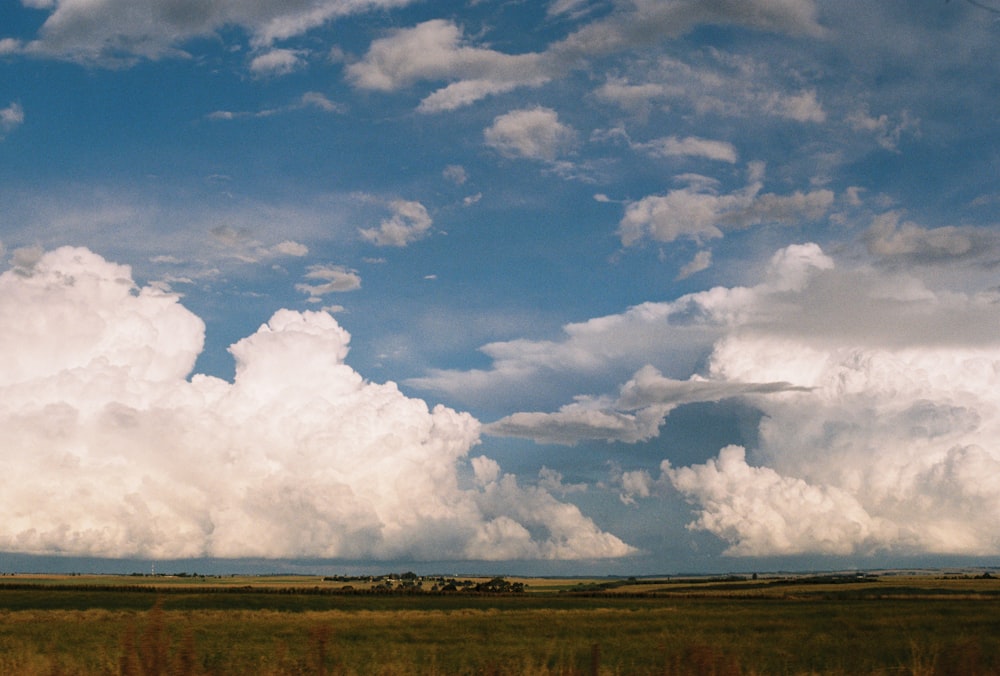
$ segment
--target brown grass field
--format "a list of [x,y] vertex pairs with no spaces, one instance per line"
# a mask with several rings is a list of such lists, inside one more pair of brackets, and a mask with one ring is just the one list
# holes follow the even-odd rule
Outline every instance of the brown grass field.
[[443,585],[430,579],[393,580],[394,589],[385,589],[384,580],[348,580],[300,576],[231,577],[7,575],[0,577],[0,674],[34,675],[105,674],[141,675],[316,674],[563,674],[1000,674],[1000,580],[973,574],[882,574],[873,577],[855,575],[648,579],[506,579],[526,585],[520,593],[474,592],[473,585],[488,578],[459,578],[457,591],[439,591]]

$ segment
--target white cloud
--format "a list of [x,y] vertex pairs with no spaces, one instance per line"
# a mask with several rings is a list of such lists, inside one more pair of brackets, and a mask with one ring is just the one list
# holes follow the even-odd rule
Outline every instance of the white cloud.
[[305,93],[297,100],[287,105],[274,108],[265,108],[254,111],[235,111],[217,110],[208,114],[207,118],[213,120],[231,120],[245,118],[265,118],[306,109],[313,108],[330,113],[344,113],[346,109],[344,105],[331,100],[320,92],[310,91]]
[[22,43],[18,40],[11,38],[0,39],[0,55],[15,54],[21,51],[23,47]]
[[521,486],[492,460],[473,460],[479,487],[463,488],[459,477],[480,430],[472,416],[405,397],[393,383],[377,384],[366,381],[344,362],[350,337],[327,313],[278,311],[258,331],[230,347],[237,364],[234,382],[189,373],[202,346],[204,324],[172,295],[134,285],[128,267],[112,264],[87,250],[67,247],[37,256],[23,255],[21,267],[0,274],[0,444],[4,449],[4,471],[0,477],[0,550],[15,552],[149,558],[218,557],[314,557],[408,559],[586,558],[627,555],[635,550],[541,488]]
[[8,133],[20,126],[24,121],[24,112],[22,107],[19,103],[15,102],[0,110],[0,141]]
[[101,64],[119,64],[141,58],[153,59],[183,55],[183,44],[193,38],[211,35],[227,26],[237,26],[247,31],[255,48],[268,48],[276,41],[299,36],[336,18],[361,12],[406,5],[410,0],[318,0],[306,3],[277,0],[255,0],[251,2],[229,2],[225,0],[209,0],[205,2],[178,2],[174,0],[55,0],[40,8],[50,11],[36,39],[25,44],[24,51],[34,54]]
[[873,134],[878,144],[886,150],[896,151],[904,132],[916,133],[919,129],[919,120],[913,117],[907,110],[903,110],[894,122],[886,113],[875,117],[870,114],[867,106],[862,106],[848,116],[847,121],[855,131],[864,132]]
[[[497,480],[488,482],[477,496],[477,504],[487,521],[479,527],[466,551],[469,558],[486,559],[555,559],[580,558],[578,552],[592,552],[595,558],[618,557],[637,553],[636,549],[625,545],[613,535],[603,532],[585,518],[575,505],[559,501],[541,487],[520,487],[513,475],[505,474]],[[532,537],[532,531],[541,530],[548,535],[544,540]]]
[[594,91],[594,96],[600,101],[612,104],[643,119],[655,107],[676,109],[687,107],[696,115],[719,115],[736,118],[774,117],[802,123],[822,123],[828,118],[815,89],[800,89],[797,82],[786,82],[783,73],[773,73],[769,64],[756,61],[748,57],[731,55],[714,49],[706,55],[707,63],[693,64],[666,57],[648,65],[641,74],[628,78],[616,75],[610,77]]
[[826,114],[821,105],[817,100],[817,94],[815,90],[806,90],[793,95],[784,95],[775,93],[768,97],[764,105],[764,110],[779,117],[801,122],[823,123],[826,119]]
[[560,341],[511,341],[486,346],[483,351],[494,359],[492,371],[435,373],[423,383],[468,394],[483,385],[494,399],[519,382],[544,383],[571,373],[610,375],[634,358],[677,364],[670,351],[682,352],[682,343],[711,347],[704,376],[676,380],[646,366],[612,396],[582,396],[554,413],[517,413],[484,428],[488,432],[527,436],[549,443],[568,443],[585,438],[637,441],[651,436],[673,406],[736,396],[762,413],[756,448],[728,447],[706,463],[678,468],[665,461],[659,478],[639,469],[617,477],[625,502],[653,498],[670,487],[688,498],[696,514],[690,528],[715,534],[729,545],[729,554],[760,556],[799,554],[868,555],[881,551],[996,556],[1000,551],[995,525],[1000,515],[1000,387],[1000,305],[996,291],[965,293],[933,290],[910,275],[863,267],[841,268],[815,244],[790,246],[775,253],[763,282],[751,287],[719,288],[566,327]]
[[751,181],[743,189],[727,194],[719,194],[715,186],[701,177],[689,186],[671,191],[663,195],[650,195],[627,205],[618,230],[623,244],[628,247],[647,237],[655,241],[670,242],[680,238],[689,238],[698,242],[723,237],[725,231],[742,229],[762,223],[792,223],[817,220],[826,214],[835,199],[832,191],[825,189],[781,195],[762,193],[763,183],[757,175],[761,172],[751,164]]
[[1000,261],[1000,237],[994,229],[963,226],[946,226],[935,228],[925,228],[911,221],[901,221],[903,215],[897,211],[890,211],[876,217],[865,234],[865,241],[870,252],[884,262],[894,265],[928,265],[964,262],[992,267]]
[[[362,59],[347,68],[348,77],[356,87],[382,91],[394,91],[419,81],[450,81],[447,85],[423,99],[417,110],[429,113],[455,109],[489,96],[528,86],[537,87],[585,65],[590,57],[638,48],[682,35],[700,24],[738,24],[762,30],[818,36],[825,33],[816,20],[816,6],[812,0],[755,0],[739,3],[723,0],[712,2],[642,0],[638,2],[622,2],[610,15],[592,22],[542,52],[509,54],[470,45],[455,22],[438,19],[425,22],[411,28],[401,29],[373,42]],[[783,99],[774,101],[775,110],[795,116],[813,116],[804,100],[787,107]],[[556,14],[575,13],[578,3],[570,1],[549,6]]]
[[553,0],[549,5],[547,12],[549,16],[569,15],[574,16],[584,13],[589,9],[587,7],[589,0]]
[[295,289],[308,295],[312,298],[318,298],[329,293],[351,291],[361,288],[361,278],[357,271],[338,265],[329,266],[317,265],[311,265],[305,277],[310,280],[324,280],[319,284],[297,284]]
[[308,254],[309,250],[307,246],[297,242],[289,240],[285,240],[273,246],[272,249],[275,253],[287,256],[298,257],[302,257]]
[[549,49],[555,57],[572,61],[582,56],[607,54],[655,43],[667,38],[676,38],[703,24],[725,24],[738,25],[765,31],[818,37],[826,33],[817,20],[818,9],[814,0],[749,0],[742,2],[727,0],[678,0],[670,3],[657,0],[636,0],[618,3],[618,9],[606,17],[588,24]]
[[461,186],[467,181],[468,177],[465,168],[460,165],[448,165],[442,172],[442,176],[447,180],[457,185]]
[[333,101],[320,92],[311,91],[303,94],[300,100],[302,107],[310,107],[317,108],[325,112],[338,113],[343,113],[346,107],[341,104]]
[[491,125],[484,130],[484,138],[487,145],[495,149],[506,157],[552,161],[575,146],[577,135],[573,129],[561,123],[556,112],[550,108],[536,107],[537,108],[515,110],[496,117]]
[[425,22],[411,28],[397,30],[386,37],[373,41],[363,59],[346,67],[347,76],[356,87],[381,91],[394,91],[422,80],[450,80],[454,82],[426,97],[418,109],[422,112],[438,112],[469,104],[491,94],[506,92],[521,86],[536,86],[550,80],[538,54],[509,55],[489,49],[470,46],[457,25],[452,22],[438,19]]
[[751,452],[757,466],[747,464],[742,450],[729,449],[705,465],[667,471],[668,479],[696,505],[698,516],[691,527],[708,530],[727,541],[733,554],[771,555],[810,552],[849,554],[889,550],[906,553],[996,554],[1000,549],[993,525],[1000,514],[1000,450],[995,443],[1000,433],[1000,341],[995,330],[1000,314],[995,294],[934,293],[910,277],[830,267],[792,275],[790,282],[775,285],[774,298],[757,297],[758,306],[714,348],[709,367],[710,377],[721,380],[786,380],[810,389],[807,393],[791,391],[755,401],[763,414],[759,446]]
[[685,279],[712,266],[712,255],[710,250],[702,250],[697,253],[693,259],[682,267],[677,276],[677,280]]
[[634,144],[634,147],[653,156],[666,157],[685,156],[698,157],[731,163],[735,163],[737,159],[737,153],[735,148],[731,143],[695,137],[678,138],[674,136],[655,139],[647,142]]
[[[469,399],[495,399],[507,390],[517,390],[520,396],[569,374],[617,374],[636,371],[647,365],[675,371],[692,368],[730,328],[744,321],[758,311],[762,301],[773,294],[797,289],[817,270],[833,268],[833,261],[814,244],[787,247],[774,256],[767,279],[757,287],[715,288],[683,296],[673,301],[641,303],[622,312],[565,325],[556,340],[517,339],[484,345],[479,350],[493,362],[489,369],[463,371],[455,370],[431,370],[426,376],[407,380],[411,385]],[[822,307],[808,314],[821,316],[827,309]]]
[[712,532],[732,544],[726,554],[743,556],[766,556],[811,553],[851,555],[861,546],[869,548],[895,534],[891,525],[869,515],[853,496],[837,487],[811,485],[801,479],[783,476],[768,467],[752,467],[746,464],[743,447],[731,446],[721,450],[717,458],[696,466],[664,470],[675,488],[702,507],[698,518],[690,527]]
[[390,204],[393,214],[390,218],[383,220],[377,228],[360,229],[359,231],[363,238],[379,246],[389,246],[404,247],[413,242],[424,238],[429,234],[432,220],[426,209],[420,202],[414,201],[396,200]]
[[272,49],[254,57],[250,64],[250,70],[257,76],[280,76],[288,74],[302,67],[305,63],[301,50],[283,49]]
[[618,76],[609,79],[594,91],[594,95],[600,100],[613,104],[629,112],[645,117],[651,110],[653,101],[665,98],[669,90],[666,86],[656,83],[632,84]]
[[218,225],[210,230],[211,241],[216,245],[218,251],[227,257],[231,257],[246,263],[255,263],[282,256],[301,257],[308,253],[308,247],[300,243],[290,240],[285,240],[270,246],[265,245],[254,237],[252,231],[248,228],[238,228],[228,225]]
[[635,373],[632,379],[622,385],[616,398],[581,396],[555,413],[518,412],[485,426],[483,431],[492,435],[530,438],[539,443],[573,444],[588,439],[634,443],[656,437],[668,414],[679,405],[697,402],[710,402],[753,394],[764,394],[804,389],[785,382],[749,383],[727,381],[713,382],[696,376],[686,381],[665,378],[655,367],[647,365]]

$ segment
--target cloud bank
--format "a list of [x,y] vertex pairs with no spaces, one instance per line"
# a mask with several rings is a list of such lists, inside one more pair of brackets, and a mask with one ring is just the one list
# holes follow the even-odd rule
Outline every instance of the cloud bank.
[[[438,385],[473,389],[480,377],[537,379],[549,369],[613,373],[629,360],[652,356],[651,340],[676,351],[685,339],[710,348],[704,375],[683,380],[668,378],[652,367],[643,367],[612,396],[582,396],[553,413],[515,413],[485,427],[487,433],[529,437],[546,443],[574,443],[585,438],[634,443],[655,437],[672,409],[685,403],[735,397],[762,412],[756,447],[728,446],[708,461],[681,468],[664,459],[658,478],[643,470],[621,472],[617,480],[625,503],[678,491],[691,504],[695,516],[689,528],[710,532],[728,544],[727,554],[739,556],[913,554],[998,555],[1000,544],[995,525],[1000,518],[1000,301],[996,290],[973,293],[934,290],[912,276],[865,266],[843,268],[813,243],[778,250],[762,282],[752,287],[722,287],[568,326],[561,341],[515,341],[487,346],[495,361],[493,371],[437,374]],[[636,335],[645,337],[638,345],[627,340]]]
[[134,284],[129,267],[111,263],[86,249],[66,248],[17,256],[18,265],[0,275],[0,474],[0,551],[116,557],[180,558],[199,557],[476,559],[618,557],[635,550],[538,486],[522,486],[487,457],[468,458],[479,437],[479,424],[472,416],[404,396],[393,383],[369,383],[345,363],[350,336],[328,313],[280,310],[255,332],[230,347],[237,368],[233,383],[190,372],[202,347],[205,323],[179,304],[177,296]]
[[[748,2],[676,0],[670,3],[658,0],[618,1],[609,16],[591,22],[540,52],[509,54],[472,44],[455,22],[439,19],[427,21],[410,28],[396,30],[372,43],[363,58],[347,67],[348,78],[355,87],[380,91],[395,91],[422,81],[447,81],[446,85],[423,98],[418,107],[419,112],[432,113],[453,110],[490,96],[525,87],[537,87],[577,69],[586,68],[589,59],[645,46],[682,35],[702,24],[727,24],[792,35],[817,37],[826,33],[817,21],[815,3],[809,0],[752,0]],[[775,114],[801,120],[815,121],[823,116],[813,92],[803,92],[796,98],[770,98],[764,107]]]
[[751,163],[749,184],[743,188],[729,194],[719,194],[715,180],[699,175],[685,175],[690,185],[661,195],[650,195],[627,205],[618,230],[623,245],[631,246],[647,238],[660,242],[671,242],[684,237],[699,242],[723,237],[725,232],[744,229],[763,223],[797,223],[817,220],[827,214],[834,201],[834,193],[826,188],[805,192],[797,191],[787,196],[763,192],[763,166],[759,163]]
[[180,45],[193,38],[211,35],[228,26],[240,27],[249,33],[254,48],[267,50],[254,65],[254,70],[264,69],[272,73],[294,66],[295,55],[280,51],[272,52],[268,49],[274,42],[302,35],[335,18],[366,11],[404,6],[410,0],[322,0],[310,1],[256,0],[241,2],[214,0],[199,2],[168,0],[44,0],[26,4],[50,12],[35,39],[17,47],[23,52],[91,63],[114,64],[127,63],[141,57],[152,59],[186,56]]

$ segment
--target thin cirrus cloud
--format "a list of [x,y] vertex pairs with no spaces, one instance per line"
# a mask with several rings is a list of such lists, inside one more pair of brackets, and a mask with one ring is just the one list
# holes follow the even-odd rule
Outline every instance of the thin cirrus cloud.
[[344,113],[346,109],[344,105],[330,99],[322,93],[314,91],[310,91],[305,93],[296,100],[288,105],[274,108],[265,108],[254,111],[240,111],[218,110],[209,113],[207,117],[212,120],[233,120],[243,118],[266,118],[281,114],[308,109],[314,109],[329,113]]
[[640,119],[646,118],[654,108],[679,107],[698,115],[719,115],[731,118],[776,118],[803,124],[818,124],[827,121],[827,113],[815,89],[803,89],[793,81],[788,82],[767,63],[758,62],[751,57],[726,55],[720,52],[711,52],[692,63],[664,56],[655,61],[638,77],[611,75],[592,92],[595,99],[623,110]]
[[669,136],[634,145],[632,146],[653,156],[666,157],[698,157],[730,163],[735,163],[738,159],[735,147],[731,143],[695,137],[679,138],[675,136]]
[[[369,383],[345,363],[350,337],[327,313],[280,310],[254,333],[231,346],[237,372],[233,382],[198,374],[188,378],[203,341],[205,324],[180,304],[176,295],[133,284],[129,267],[111,263],[85,249],[68,247],[21,256],[22,265],[0,275],[2,441],[5,451],[0,504],[0,549],[13,552],[114,557],[301,557],[459,559],[618,557],[635,550],[541,488],[521,485],[489,458],[472,458],[476,485],[463,488],[460,475],[479,436],[479,423],[469,415],[404,396],[393,383]],[[31,321],[24,321],[24,307],[32,307]]]

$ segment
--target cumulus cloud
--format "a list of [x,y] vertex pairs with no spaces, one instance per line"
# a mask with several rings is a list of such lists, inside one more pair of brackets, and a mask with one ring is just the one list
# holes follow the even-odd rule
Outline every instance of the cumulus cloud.
[[[663,491],[677,491],[691,502],[695,517],[689,527],[714,534],[727,543],[729,555],[756,556],[803,554],[868,555],[872,553],[998,555],[1000,546],[995,527],[1000,512],[1000,338],[1000,300],[995,290],[972,293],[934,290],[911,275],[887,269],[839,266],[814,243],[778,250],[760,284],[748,287],[719,288],[566,327],[560,341],[510,341],[483,348],[495,361],[492,371],[434,374],[440,386],[473,392],[482,378],[493,384],[492,397],[519,379],[542,383],[560,372],[611,374],[629,360],[628,353],[669,361],[685,340],[710,352],[701,375],[679,380],[645,366],[613,396],[582,396],[556,412],[515,414],[485,427],[487,432],[516,434],[563,444],[581,438],[643,439],[664,421],[658,414],[684,403],[736,396],[762,413],[755,448],[727,447],[707,462],[679,468],[665,460],[657,477],[645,470],[622,471],[616,480],[625,502],[653,499]],[[639,343],[627,344],[638,333]]]
[[8,133],[21,125],[24,121],[24,112],[22,107],[19,103],[15,102],[0,110],[0,141]]
[[141,58],[155,59],[172,56],[184,56],[183,45],[188,40],[213,34],[227,26],[237,26],[249,32],[254,48],[265,49],[271,47],[275,41],[299,36],[336,18],[360,12],[406,5],[410,0],[318,0],[314,2],[285,2],[281,0],[256,0],[252,2],[228,2],[224,0],[210,0],[206,2],[178,2],[174,0],[55,0],[37,8],[47,11],[48,15],[36,38],[23,45],[22,50],[29,53],[101,64],[122,64]]
[[300,50],[284,49],[272,49],[254,57],[250,64],[250,70],[257,76],[279,76],[291,73],[304,65],[303,55]]
[[413,242],[424,238],[429,234],[432,223],[432,219],[426,209],[421,203],[416,201],[397,200],[392,202],[390,206],[393,213],[391,217],[382,221],[378,228],[359,229],[362,237],[378,246],[389,246],[404,247]]
[[321,283],[315,284],[304,283],[296,285],[296,290],[309,295],[311,300],[318,300],[324,295],[334,292],[342,292],[355,290],[361,288],[361,278],[357,271],[338,265],[327,266],[319,265],[309,266],[308,273],[304,276],[309,280],[321,280]]
[[794,223],[802,221],[814,221],[825,215],[834,202],[833,191],[823,189],[782,195],[763,193],[762,166],[751,164],[751,181],[743,188],[727,194],[720,194],[714,181],[701,176],[687,177],[689,185],[661,195],[650,195],[627,205],[618,230],[622,243],[628,247],[647,237],[655,241],[670,242],[680,238],[688,238],[698,242],[723,237],[725,231],[737,230],[764,223]]
[[1000,263],[1000,236],[992,229],[963,226],[947,226],[935,228],[927,228],[910,221],[902,221],[903,213],[892,211],[877,216],[865,234],[865,242],[870,252],[886,263],[893,265],[929,265],[962,262],[990,266]]
[[[817,271],[833,268],[833,260],[814,244],[792,246],[778,252],[771,263],[768,278],[756,287],[715,288],[683,296],[671,301],[641,303],[622,312],[565,325],[557,338],[549,340],[518,339],[486,344],[479,349],[492,363],[490,369],[458,370],[432,370],[426,376],[407,380],[414,387],[443,392],[465,398],[494,398],[507,389],[518,390],[519,396],[568,374],[599,374],[634,372],[647,365],[674,371],[688,369],[685,378],[709,350],[731,328],[761,310],[761,302],[775,294],[797,289]],[[818,318],[829,309],[823,306],[808,314]]]
[[21,265],[0,275],[0,444],[4,449],[0,488],[0,551],[115,557],[293,557],[466,559],[615,557],[635,550],[538,486],[522,486],[491,460],[471,461],[479,482],[465,488],[461,476],[480,426],[471,416],[404,396],[393,383],[371,384],[346,364],[350,335],[328,313],[278,311],[259,330],[230,347],[237,370],[232,382],[198,374],[188,377],[203,344],[204,324],[172,295],[134,284],[129,267],[108,262],[85,249],[66,247],[35,256],[22,255]]
[[872,517],[852,495],[836,487],[812,485],[798,478],[783,476],[768,467],[751,467],[746,462],[744,448],[731,446],[721,450],[718,457],[702,465],[673,469],[667,466],[665,472],[676,489],[702,507],[700,515],[689,527],[709,531],[734,544],[725,552],[730,555],[749,556],[812,553],[847,555],[854,553],[861,546],[869,547],[894,535],[892,525]]
[[276,253],[282,255],[296,257],[302,257],[308,254],[309,250],[306,245],[290,240],[285,240],[275,245],[271,249]]
[[869,554],[876,551],[996,555],[1000,545],[992,526],[1000,515],[1000,448],[995,444],[1000,427],[1000,380],[1000,342],[994,329],[1000,317],[996,295],[935,292],[907,276],[831,267],[797,276],[792,294],[782,293],[783,313],[765,311],[779,301],[772,298],[716,344],[708,367],[711,378],[720,380],[781,379],[809,389],[756,400],[763,415],[752,465],[741,449],[728,449],[705,465],[665,471],[666,478],[695,504],[698,516],[691,527],[711,531],[728,542],[732,554],[768,555],[813,552],[836,554]]
[[460,165],[448,165],[442,172],[442,176],[447,180],[459,186],[463,185],[468,180],[468,174],[464,167]]
[[[588,58],[633,49],[683,35],[700,24],[737,24],[757,29],[801,35],[820,35],[824,32],[817,22],[815,4],[810,0],[756,0],[740,3],[727,1],[711,2],[643,0],[639,2],[620,2],[611,14],[590,23],[540,52],[509,54],[471,44],[456,24],[446,20],[431,20],[410,28],[398,30],[373,42],[362,59],[347,68],[348,79],[357,87],[382,91],[394,91],[420,81],[446,81],[450,83],[423,98],[417,110],[428,113],[439,112],[470,104],[487,96],[508,92],[521,87],[537,87],[586,65]],[[807,117],[805,102],[785,110],[781,100],[773,102],[776,111]],[[552,6],[556,14],[575,13],[578,2],[563,2]]]
[[348,66],[345,73],[355,87],[380,91],[394,91],[422,80],[453,81],[421,101],[419,111],[429,113],[450,110],[473,102],[491,94],[502,93],[523,86],[537,86],[548,81],[552,75],[546,71],[539,54],[509,55],[486,48],[471,45],[454,22],[439,19],[425,22],[411,28],[397,30],[386,37],[373,41],[363,59]]
[[[958,336],[942,344],[926,338],[904,347],[880,339],[877,334],[850,347],[835,347],[808,331],[796,336],[783,327],[765,326],[749,335],[732,337],[720,343],[712,357],[712,371],[716,376],[755,377],[784,374],[813,389],[806,395],[791,394],[761,401],[760,447],[753,453],[760,466],[752,467],[732,450],[704,466],[667,472],[673,484],[697,506],[698,517],[691,527],[708,530],[729,542],[731,554],[779,554],[813,552],[844,554],[889,550],[906,553],[997,554],[1000,543],[991,527],[1000,513],[1000,484],[996,480],[1000,455],[995,443],[1000,422],[1000,407],[996,392],[1000,350],[995,337],[969,340]],[[896,300],[886,308],[886,323],[917,312],[926,315],[921,322],[950,321],[947,309],[972,314],[977,307],[995,320],[997,310],[980,299],[933,297],[918,303]]]
[[559,121],[558,115],[554,110],[543,107],[515,110],[496,117],[491,125],[483,131],[486,144],[507,157],[551,161],[555,161],[557,157],[572,148],[576,141],[576,132]]
[[764,100],[764,110],[776,116],[799,122],[823,123],[826,119],[826,113],[817,99],[817,94],[815,90],[807,90],[790,95],[784,95],[780,93],[773,93]]
[[23,47],[21,41],[11,38],[0,39],[0,55],[13,54],[18,53]]

